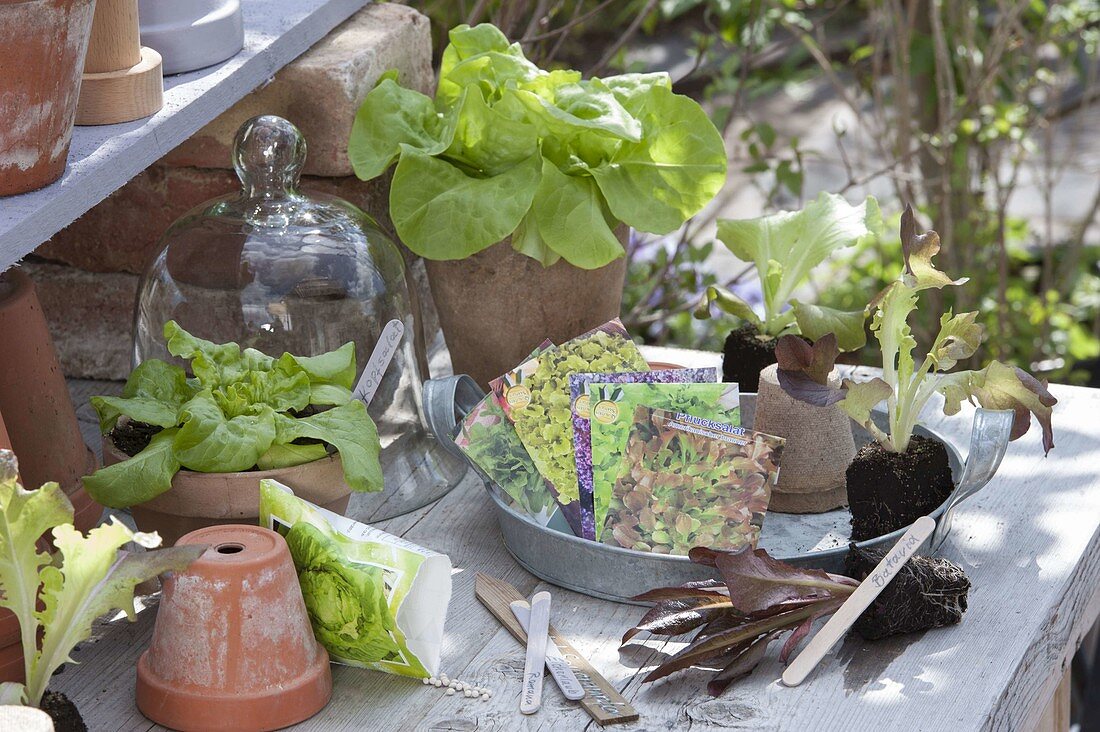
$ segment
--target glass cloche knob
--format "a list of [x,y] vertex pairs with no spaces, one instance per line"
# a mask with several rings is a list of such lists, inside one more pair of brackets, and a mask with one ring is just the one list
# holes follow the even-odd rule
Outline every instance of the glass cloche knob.
[[262,115],[246,121],[236,134],[233,150],[233,165],[247,197],[285,195],[295,191],[306,159],[306,142],[298,128],[286,119],[272,115]]

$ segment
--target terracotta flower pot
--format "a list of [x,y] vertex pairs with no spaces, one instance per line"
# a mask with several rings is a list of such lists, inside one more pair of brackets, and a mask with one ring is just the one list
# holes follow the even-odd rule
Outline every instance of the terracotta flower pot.
[[[796,400],[785,393],[778,384],[777,365],[772,364],[761,371],[753,427],[758,431],[785,437],[787,442],[783,453],[777,485],[772,488],[769,510],[787,513],[821,513],[847,504],[846,481],[845,473],[856,452],[850,418],[838,406],[819,407]],[[834,370],[829,379],[830,386],[840,387],[840,375]]]
[[39,188],[57,179],[65,169],[94,9],[94,0],[4,0],[0,5],[0,101],[0,177],[0,195],[9,195]]
[[[627,263],[625,256],[598,270],[581,270],[562,260],[546,269],[537,261],[515,251],[508,239],[465,259],[449,261],[425,261],[431,289],[455,373],[467,373],[484,388],[488,388],[488,382],[518,364],[545,339],[561,343],[619,316]],[[625,246],[629,230],[621,225],[615,233]]]
[[83,532],[98,524],[103,509],[84,492],[81,476],[93,472],[96,464],[94,454],[85,446],[66,384],[33,283],[24,273],[14,268],[0,277],[0,409],[12,448],[17,457],[23,485],[34,489],[49,481],[59,482],[75,508],[75,526]]
[[291,556],[284,539],[275,532],[257,526],[210,526],[182,537],[179,544],[207,544],[211,547],[185,571],[166,577],[150,648],[138,660],[136,702],[144,715],[161,725],[178,730],[275,730],[308,719],[326,705],[333,689],[328,654],[314,637]]
[[[331,456],[297,466],[270,470],[229,473],[205,473],[183,470],[176,474],[169,490],[147,502],[131,507],[131,513],[140,531],[158,531],[165,546],[174,545],[183,535],[204,527],[228,524],[257,523],[259,514],[259,481],[265,478],[274,479],[292,488],[296,494],[306,500],[340,514],[347,510],[351,489],[344,481],[342,466],[338,457]],[[110,465],[129,459],[108,438],[103,439],[104,465]]]

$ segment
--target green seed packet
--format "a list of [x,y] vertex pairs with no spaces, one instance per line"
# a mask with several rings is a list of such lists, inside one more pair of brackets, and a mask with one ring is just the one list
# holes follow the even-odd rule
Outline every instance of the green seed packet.
[[569,526],[577,536],[583,536],[574,446],[569,376],[576,373],[614,373],[626,371],[648,371],[649,367],[638,348],[630,339],[620,321],[616,319],[565,343],[548,349],[515,370],[491,382],[492,391],[499,404],[515,425],[516,431],[539,471],[549,482],[555,497]]
[[590,420],[593,496],[597,541],[602,537],[613,487],[625,465],[624,454],[635,411],[639,405],[690,414],[696,417],[740,425],[739,392],[737,384],[710,383],[590,383],[588,387],[589,405],[602,405]]
[[513,425],[490,393],[464,419],[455,440],[456,445],[480,468],[482,472],[512,500],[512,506],[545,527],[557,511],[558,506],[545,479],[539,472],[526,449],[521,442]]
[[272,479],[260,480],[260,524],[280,533],[286,539],[298,576],[306,606],[315,634],[334,662],[417,678],[426,678],[438,672],[446,612],[451,593],[451,563],[448,557],[332,512],[295,496],[290,488]]
[[772,487],[777,480],[784,439],[726,423],[699,418],[683,413],[638,406],[634,412],[626,449],[627,468],[615,483],[603,539],[606,543],[642,551],[686,556],[691,548],[699,546],[733,551],[756,545]]

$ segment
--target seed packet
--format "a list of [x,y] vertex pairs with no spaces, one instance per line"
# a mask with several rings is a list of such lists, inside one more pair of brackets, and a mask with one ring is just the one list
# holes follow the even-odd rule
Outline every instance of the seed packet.
[[417,678],[426,678],[438,672],[446,612],[451,593],[451,563],[448,557],[314,505],[294,495],[290,488],[272,479],[260,480],[260,524],[280,533],[286,540],[297,571],[306,608],[316,636],[334,662]]
[[707,383],[621,383],[593,383],[588,386],[590,404],[614,403],[602,406],[590,423],[590,447],[592,458],[592,487],[594,518],[598,541],[602,536],[613,487],[625,465],[624,457],[628,436],[636,408],[645,406],[690,414],[694,416],[740,426],[739,392],[737,384]]
[[637,406],[629,433],[626,451],[628,469],[616,480],[603,538],[604,543],[663,554],[686,555],[691,548],[700,545],[717,549],[734,550],[756,545],[772,487],[777,480],[784,439],[726,423],[696,417],[683,413]]
[[574,373],[648,371],[648,365],[620,322],[616,319],[565,343],[548,349],[511,372],[491,382],[491,389],[499,404],[514,424],[516,431],[538,470],[547,480],[567,522],[576,535],[582,536],[580,504],[573,444],[568,376]]
[[583,538],[593,540],[597,539],[593,494],[592,448],[590,438],[590,400],[587,387],[592,383],[611,384],[638,383],[670,383],[715,382],[718,371],[714,368],[696,369],[674,369],[640,372],[626,372],[614,374],[573,374],[569,376],[575,459],[578,478],[581,519]]
[[455,443],[482,472],[512,500],[513,507],[531,517],[541,525],[546,526],[558,509],[547,482],[536,468],[528,452],[521,442],[512,423],[508,419],[498,402],[489,394],[462,421]]

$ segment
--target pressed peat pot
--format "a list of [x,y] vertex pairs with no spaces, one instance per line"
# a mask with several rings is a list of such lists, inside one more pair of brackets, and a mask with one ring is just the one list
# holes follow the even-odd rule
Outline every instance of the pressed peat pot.
[[56,727],[54,722],[46,711],[32,707],[22,706],[6,705],[0,707],[0,730],[18,730],[18,732],[54,732],[62,729],[60,726]]
[[[483,388],[488,388],[488,382],[519,364],[545,339],[561,343],[619,316],[627,263],[624,256],[597,270],[579,269],[562,260],[547,268],[534,259],[515,251],[507,239],[465,259],[448,261],[425,260],[431,289],[455,374],[468,374]],[[625,246],[629,229],[620,225],[614,233]]]
[[768,366],[776,363],[775,350],[777,339],[762,335],[752,326],[746,325],[729,333],[723,345],[723,381],[729,383],[738,383],[741,393],[751,393],[759,391],[759,379],[761,371]]
[[[351,490],[344,480],[341,462],[336,455],[292,467],[229,473],[202,473],[181,469],[173,479],[170,489],[149,501],[129,508],[139,530],[147,532],[158,531],[165,546],[172,546],[185,534],[206,527],[228,524],[258,523],[259,513],[259,482],[267,477],[289,486],[299,497],[342,515],[347,509]],[[111,465],[130,458],[107,437],[103,439],[104,465]]]
[[[792,398],[779,385],[777,373],[778,366],[774,364],[760,372],[753,429],[769,434],[781,436],[787,439],[781,461],[778,482],[772,490],[768,509],[786,513],[822,513],[847,504],[846,471],[856,452],[851,420],[837,405],[817,406]],[[836,369],[829,376],[829,387],[839,387],[841,380]]]
[[0,0],[0,121],[0,196],[30,191],[53,182],[64,172],[69,148],[94,10],[94,0]]
[[257,526],[233,525],[208,527],[183,536],[178,544],[207,544],[210,548],[184,571],[166,577],[150,648],[138,660],[136,702],[143,714],[160,725],[179,730],[231,730],[239,732],[279,729],[308,719],[325,706],[331,696],[332,682],[328,654],[314,637],[291,556],[285,540],[275,532]]
[[868,443],[860,449],[846,471],[847,492],[852,519],[852,541],[863,541],[884,535],[909,525],[918,518],[931,512],[945,501],[954,489],[954,485],[946,447],[939,440],[914,435],[905,454],[887,451],[877,442]]
[[95,469],[95,455],[85,446],[66,384],[33,283],[23,272],[13,269],[0,275],[0,411],[11,446],[18,459],[22,483],[30,489],[51,481],[59,483],[74,506],[76,528],[85,532],[98,523],[103,509],[84,492],[81,477]]

